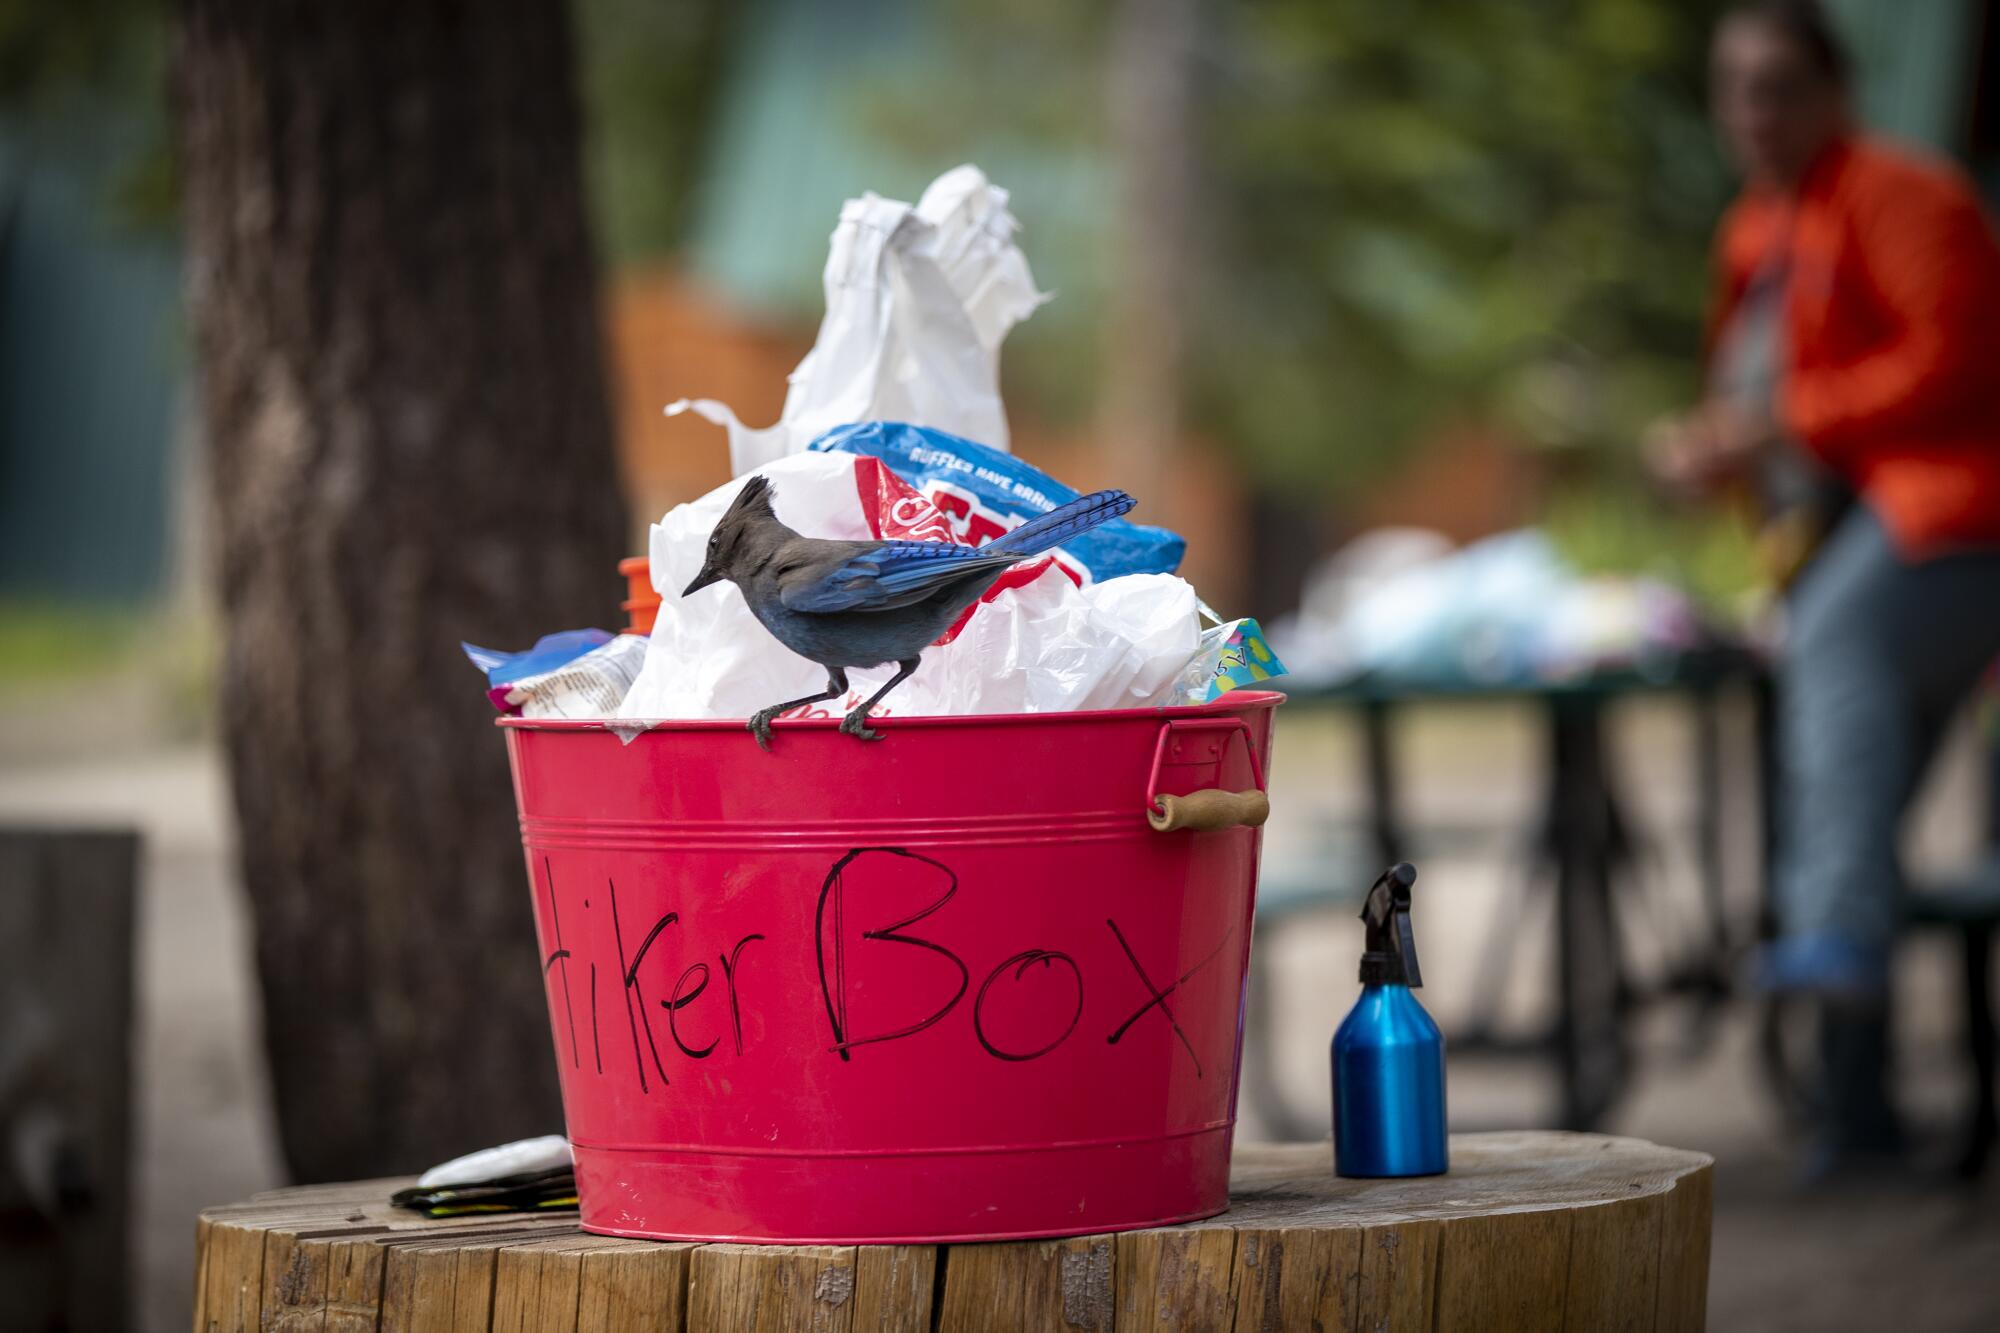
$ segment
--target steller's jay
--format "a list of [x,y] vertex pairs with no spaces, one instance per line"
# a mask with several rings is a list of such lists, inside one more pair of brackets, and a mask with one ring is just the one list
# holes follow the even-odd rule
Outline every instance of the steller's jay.
[[754,714],[747,724],[761,747],[769,751],[771,719],[794,707],[840,697],[849,689],[846,669],[897,663],[898,671],[879,691],[844,717],[840,731],[868,741],[882,736],[867,726],[869,711],[917,668],[923,648],[934,640],[1009,567],[1129,512],[1137,502],[1123,491],[1107,490],[1083,497],[1019,526],[983,547],[914,540],[848,541],[805,538],[775,517],[770,481],[758,474],[749,479],[711,533],[703,566],[681,595],[685,597],[725,578],[738,586],[755,616],[786,648],[827,668],[827,691],[773,705]]

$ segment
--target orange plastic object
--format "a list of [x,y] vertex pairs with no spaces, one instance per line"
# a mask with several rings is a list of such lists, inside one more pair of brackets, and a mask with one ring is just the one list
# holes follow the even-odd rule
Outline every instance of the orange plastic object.
[[628,616],[628,632],[651,635],[662,598],[653,588],[650,576],[650,560],[645,557],[632,557],[619,561],[618,572],[627,578],[629,597],[620,604]]

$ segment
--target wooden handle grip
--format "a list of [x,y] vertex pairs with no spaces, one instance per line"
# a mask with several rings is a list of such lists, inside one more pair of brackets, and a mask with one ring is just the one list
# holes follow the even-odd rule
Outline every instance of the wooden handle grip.
[[1210,788],[1183,795],[1160,795],[1155,797],[1155,808],[1147,811],[1148,820],[1155,831],[1166,832],[1184,829],[1194,831],[1216,831],[1240,826],[1257,827],[1265,824],[1269,814],[1269,801],[1265,792],[1254,790],[1235,792]]

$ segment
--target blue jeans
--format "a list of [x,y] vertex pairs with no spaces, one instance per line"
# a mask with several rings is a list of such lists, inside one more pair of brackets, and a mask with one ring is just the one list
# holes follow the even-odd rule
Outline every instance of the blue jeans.
[[1913,564],[1900,557],[1867,504],[1854,504],[1790,595],[1788,639],[1779,672],[1781,808],[1776,891],[1781,926],[1787,934],[1831,933],[1886,952],[1898,922],[1901,885],[1898,848],[1901,820],[1950,716],[2000,650],[2000,549],[1950,554]]

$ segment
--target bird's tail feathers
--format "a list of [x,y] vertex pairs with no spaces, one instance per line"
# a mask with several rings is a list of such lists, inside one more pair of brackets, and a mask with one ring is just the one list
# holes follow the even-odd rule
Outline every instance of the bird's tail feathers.
[[1008,554],[1023,560],[1059,545],[1127,513],[1136,506],[1136,500],[1124,491],[1112,489],[1086,495],[1013,529],[980,549],[980,554]]

